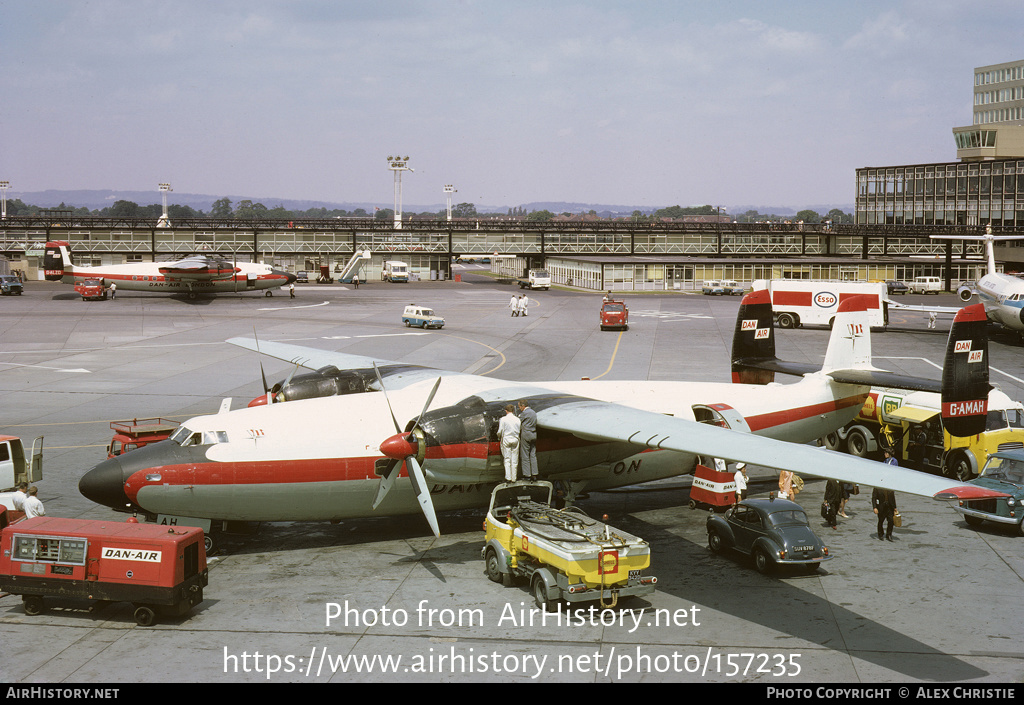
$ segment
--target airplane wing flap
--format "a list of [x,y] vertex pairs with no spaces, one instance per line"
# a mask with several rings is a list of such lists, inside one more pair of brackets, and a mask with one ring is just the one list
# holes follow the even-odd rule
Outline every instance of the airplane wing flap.
[[670,450],[793,471],[803,475],[812,475],[939,499],[994,497],[1003,494],[948,479],[820,448],[771,439],[689,420],[593,400],[581,400],[538,411],[538,428],[570,433],[586,440],[632,443],[640,448]]

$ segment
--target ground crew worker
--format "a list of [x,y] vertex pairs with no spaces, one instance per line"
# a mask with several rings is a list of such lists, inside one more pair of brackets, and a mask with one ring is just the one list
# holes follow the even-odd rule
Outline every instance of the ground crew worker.
[[529,480],[534,480],[538,478],[537,456],[535,448],[537,436],[537,419],[536,412],[529,408],[526,400],[520,400],[518,404],[521,429],[520,434],[520,465],[522,477]]
[[33,486],[29,488],[26,499],[24,501],[24,506],[25,518],[30,519],[39,516],[45,516],[45,511],[42,503],[37,496],[38,491],[37,487]]
[[12,502],[16,511],[24,512],[24,502],[27,497],[28,483],[24,481],[19,483],[17,490],[12,497]]
[[519,462],[521,422],[519,418],[515,416],[515,406],[509,403],[505,408],[506,414],[499,420],[498,431],[506,481],[511,482],[516,481]]
[[508,306],[512,311],[511,316],[514,317],[519,315],[518,298],[513,294]]

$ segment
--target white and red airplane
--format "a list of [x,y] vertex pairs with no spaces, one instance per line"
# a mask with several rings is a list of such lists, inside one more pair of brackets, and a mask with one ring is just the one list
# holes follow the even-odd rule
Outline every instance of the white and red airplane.
[[[866,308],[854,298],[841,305],[822,367],[813,372],[775,359],[770,300],[762,290],[746,296],[737,319],[733,353],[734,383],[638,381],[515,382],[279,343],[234,338],[228,342],[320,371],[320,380],[334,384],[332,395],[254,406],[190,419],[168,440],[104,461],[83,476],[79,491],[92,500],[119,510],[136,509],[161,521],[259,521],[333,520],[423,512],[435,534],[439,534],[435,511],[485,505],[492,487],[504,477],[495,428],[506,404],[525,399],[538,416],[537,458],[541,478],[565,482],[573,491],[608,489],[692,472],[699,457],[739,461],[944,499],[992,495],[983,488],[804,445],[846,424],[856,415],[873,383],[943,391],[949,423],[970,434],[985,423],[984,406],[955,403],[987,398],[988,383],[984,312],[979,305],[965,309],[951,330],[943,384],[879,371],[871,365],[869,328],[864,324]],[[797,383],[765,383],[774,371],[804,374]],[[745,382],[751,372],[761,384]]]
[[295,281],[295,275],[275,269],[265,264],[246,262],[234,263],[217,255],[195,254],[173,262],[154,263],[138,263],[85,267],[72,264],[69,243],[65,241],[53,241],[46,244],[44,259],[44,276],[47,281],[61,281],[72,284],[80,283],[86,279],[101,279],[106,287],[115,283],[119,290],[167,293],[183,293],[194,299],[197,294],[236,293],[263,290],[266,296],[272,296],[271,289],[287,285]]

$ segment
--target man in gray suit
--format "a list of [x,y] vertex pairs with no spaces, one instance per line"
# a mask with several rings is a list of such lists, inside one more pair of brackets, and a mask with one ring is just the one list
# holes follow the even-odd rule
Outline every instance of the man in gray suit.
[[537,435],[537,413],[530,408],[525,400],[518,401],[520,424],[520,442],[519,446],[520,456],[520,476],[524,479],[538,479],[537,459],[535,447]]

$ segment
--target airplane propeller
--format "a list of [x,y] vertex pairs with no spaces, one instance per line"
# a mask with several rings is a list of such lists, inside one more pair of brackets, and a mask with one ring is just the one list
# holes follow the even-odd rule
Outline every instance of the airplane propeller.
[[290,382],[300,367],[297,363],[294,368],[283,382],[272,386],[268,384],[260,353],[258,337],[254,328],[254,338],[256,347],[256,351],[258,356],[263,387],[263,395],[250,402],[249,406],[275,403],[276,399],[276,394],[283,391]]
[[436,381],[421,411],[409,431],[403,431],[396,419],[379,370],[374,362],[374,367],[381,389],[384,393],[397,433],[380,444],[380,451],[390,460],[382,475],[372,507],[376,509],[393,486],[400,464],[404,462],[420,507],[435,536],[440,536],[436,515],[423,469],[421,465],[425,457],[426,441],[420,423],[427,410],[432,402],[441,381],[440,376]]

